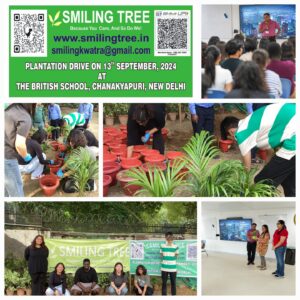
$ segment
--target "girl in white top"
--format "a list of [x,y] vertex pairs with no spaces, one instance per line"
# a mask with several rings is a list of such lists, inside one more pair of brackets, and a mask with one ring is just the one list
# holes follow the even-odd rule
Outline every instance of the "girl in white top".
[[202,73],[206,74],[210,80],[211,84],[210,90],[214,90],[223,91],[227,93],[231,91],[232,89],[233,83],[233,79],[230,71],[221,67],[219,64],[221,60],[221,53],[219,49],[215,46],[211,45],[213,46],[209,46],[206,50],[205,57],[205,63],[204,70],[202,70]]

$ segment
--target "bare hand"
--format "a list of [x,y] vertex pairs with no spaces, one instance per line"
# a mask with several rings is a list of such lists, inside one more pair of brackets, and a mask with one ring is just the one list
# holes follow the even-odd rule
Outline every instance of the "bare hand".
[[199,119],[198,115],[196,114],[192,114],[191,119],[192,117],[192,122],[197,123]]

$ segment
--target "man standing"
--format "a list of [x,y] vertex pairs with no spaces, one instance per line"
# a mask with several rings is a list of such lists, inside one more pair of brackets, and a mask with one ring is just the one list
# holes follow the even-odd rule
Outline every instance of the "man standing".
[[162,296],[167,295],[167,281],[170,274],[171,288],[171,293],[173,296],[176,295],[176,286],[177,264],[177,258],[179,253],[178,246],[173,243],[173,233],[168,231],[165,235],[166,243],[161,245],[160,249],[161,259],[162,257],[161,265],[162,287]]
[[85,123],[83,127],[83,128],[87,129],[88,128],[91,121],[92,121],[93,109],[93,104],[89,103],[83,103],[79,105],[78,109],[78,113],[83,114],[85,119]]
[[251,229],[248,230],[247,235],[247,246],[248,260],[248,264],[246,265],[250,265],[250,264],[254,265],[254,263],[256,251],[257,242],[260,235],[258,230],[256,230],[257,224],[252,222]]
[[212,136],[214,132],[214,103],[190,103],[189,106],[190,114],[191,112],[192,123],[194,134],[198,133],[199,135],[202,130],[208,131]]
[[58,104],[52,103],[48,105],[48,118],[50,125],[51,126],[55,128],[55,129],[52,130],[52,138],[53,140],[57,140],[59,138],[60,132],[59,128],[60,126],[60,120],[62,116],[60,107]]
[[83,267],[80,268],[76,271],[74,280],[74,284],[72,288],[71,289],[71,295],[99,295],[100,293],[100,286],[97,284],[98,280],[97,274],[95,269],[91,267],[90,266],[90,260],[87,258],[83,260]]
[[262,16],[264,17],[264,21],[260,23],[259,28],[259,33],[261,33],[263,39],[268,39],[272,42],[276,42],[276,36],[280,34],[281,31],[280,26],[276,21],[271,20],[270,15],[269,13],[266,13]]

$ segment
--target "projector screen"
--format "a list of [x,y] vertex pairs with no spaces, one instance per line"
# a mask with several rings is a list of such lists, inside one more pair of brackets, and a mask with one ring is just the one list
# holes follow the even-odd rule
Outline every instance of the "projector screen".
[[247,231],[251,228],[252,220],[253,219],[220,219],[219,222],[220,234],[220,238],[221,240],[234,241],[247,241]]
[[275,21],[280,25],[281,31],[280,35],[276,36],[280,39],[285,39],[292,36],[296,36],[296,22],[295,5],[240,5],[240,31],[247,37],[252,37],[254,36],[260,38],[261,36],[258,29],[260,24],[263,20],[263,13],[270,13],[271,19]]

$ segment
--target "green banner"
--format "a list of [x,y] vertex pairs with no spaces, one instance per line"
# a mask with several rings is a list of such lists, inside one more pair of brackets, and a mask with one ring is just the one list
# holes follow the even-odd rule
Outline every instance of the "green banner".
[[[160,245],[164,243],[164,241],[154,241],[147,240],[143,241],[130,241],[130,273],[133,274],[136,272],[136,267],[141,264],[146,267],[149,275],[154,275],[161,276],[160,267],[161,262],[160,251]],[[197,240],[178,240],[173,243],[179,246],[179,254],[177,260],[177,276],[182,277],[197,278]]]
[[47,239],[46,244],[49,249],[49,256],[48,260],[49,264],[49,271],[53,271],[55,266],[59,262],[64,263],[67,273],[75,273],[76,270],[83,265],[83,259],[88,257],[91,261],[91,266],[95,268],[98,273],[108,273],[113,271],[114,264],[117,262],[122,262],[124,266],[125,271],[129,271],[129,241],[123,240],[109,240],[87,239],[82,240],[80,239]]
[[14,97],[192,97],[192,6],[10,6],[9,63],[10,72],[9,79],[9,96]]

